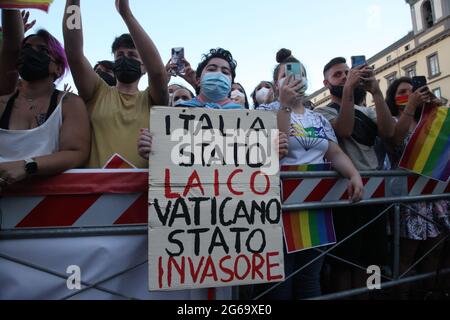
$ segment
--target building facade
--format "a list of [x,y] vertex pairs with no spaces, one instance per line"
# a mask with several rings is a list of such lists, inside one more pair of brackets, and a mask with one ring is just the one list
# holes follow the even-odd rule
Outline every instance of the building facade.
[[[385,93],[388,87],[395,79],[405,76],[427,76],[429,88],[447,104],[450,97],[450,0],[405,0],[410,6],[413,25],[413,30],[396,42],[369,59],[368,64],[373,67],[383,93]],[[324,87],[309,96],[310,102],[316,107],[326,106],[331,101],[328,89]],[[368,106],[374,105],[372,97],[368,94],[367,101]]]

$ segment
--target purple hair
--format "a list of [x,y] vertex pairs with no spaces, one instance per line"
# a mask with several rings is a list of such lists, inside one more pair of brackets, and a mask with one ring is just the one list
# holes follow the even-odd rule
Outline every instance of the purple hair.
[[42,29],[35,34],[31,35],[27,37],[23,40],[23,45],[30,38],[35,36],[39,37],[44,40],[44,41],[48,47],[50,54],[55,60],[57,64],[62,65],[64,69],[64,74],[59,78],[61,78],[66,74],[69,69],[69,65],[65,51],[61,43],[47,31]]

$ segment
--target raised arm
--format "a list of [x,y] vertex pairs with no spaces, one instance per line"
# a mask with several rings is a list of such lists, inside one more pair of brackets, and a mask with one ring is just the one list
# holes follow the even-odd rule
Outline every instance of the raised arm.
[[67,0],[65,10],[63,21],[63,25],[64,45],[73,78],[79,94],[86,103],[93,98],[98,78],[95,72],[83,52],[83,32],[81,20],[80,0]]
[[2,47],[0,51],[0,76],[0,96],[9,94],[13,92],[17,86],[18,76],[17,68],[16,64],[18,55],[19,55],[24,35],[24,28],[21,14],[19,10],[2,10],[2,17],[3,39]]
[[150,101],[155,105],[167,105],[169,100],[168,95],[168,79],[165,67],[160,55],[154,43],[136,19],[130,9],[128,0],[116,0],[116,8],[126,24],[130,34],[148,73]]
[[372,94],[376,108],[377,118],[378,134],[381,138],[386,139],[390,139],[394,136],[395,128],[395,121],[386,103],[378,82],[374,74],[373,69],[369,67],[366,67],[362,70],[363,74],[368,74],[368,78],[362,78],[365,83],[365,89]]
[[360,81],[361,71],[358,69],[350,69],[347,80],[343,92],[342,103],[338,117],[334,120],[330,121],[336,134],[340,138],[348,138],[352,135],[354,128],[355,119],[354,98],[354,89],[359,85]]
[[424,106],[426,102],[431,98],[431,93],[427,87],[423,87],[418,90],[410,95],[407,107],[405,109],[401,114],[395,126],[395,130],[394,135],[390,142],[396,146],[400,146],[403,144],[404,140],[410,131],[411,126],[415,123],[415,114],[418,107]]
[[288,137],[290,136],[291,120],[291,116],[292,110],[298,102],[300,98],[296,91],[301,88],[302,83],[301,80],[293,81],[291,84],[292,76],[288,76],[285,81],[283,85],[280,89],[280,99],[279,97],[280,104],[280,109],[278,113],[277,119],[279,131],[285,133]]

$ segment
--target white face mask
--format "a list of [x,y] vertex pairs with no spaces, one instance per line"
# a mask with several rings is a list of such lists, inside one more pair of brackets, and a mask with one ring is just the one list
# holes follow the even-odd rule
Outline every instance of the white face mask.
[[238,90],[233,90],[230,96],[231,100],[240,105],[243,107],[245,107],[245,94],[244,94]]
[[233,90],[231,93],[231,98],[234,99],[240,98],[245,100],[245,96],[241,91],[237,90]]
[[256,100],[259,104],[261,104],[265,103],[268,95],[270,91],[270,89],[264,87],[257,91],[255,96]]

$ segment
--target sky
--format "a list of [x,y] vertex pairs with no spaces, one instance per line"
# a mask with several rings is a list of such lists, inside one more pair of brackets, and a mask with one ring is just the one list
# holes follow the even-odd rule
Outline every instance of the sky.
[[[332,57],[341,56],[348,58],[354,55],[365,55],[369,58],[404,36],[412,29],[410,9],[404,0],[275,0],[234,0],[222,1],[200,0],[130,0],[131,9],[139,21],[155,43],[165,64],[170,59],[171,47],[184,47],[186,58],[195,69],[203,54],[213,48],[222,47],[230,51],[238,64],[236,81],[241,83],[249,95],[261,80],[271,80],[276,61],[276,52],[281,48],[291,49],[294,56],[303,62],[307,69],[309,80],[309,94],[321,88],[323,79],[322,72],[324,66]],[[115,37],[128,31],[115,9],[115,0],[85,0],[81,2],[84,33],[84,53],[93,66],[97,60],[112,59],[111,45]],[[62,22],[65,0],[55,0],[48,14],[35,10],[31,12],[32,18],[37,20],[37,24],[29,33],[44,27],[62,42]],[[141,80],[140,89],[146,88],[146,77]],[[179,78],[172,78],[172,83],[185,83]],[[70,75],[62,82],[73,84]]]

